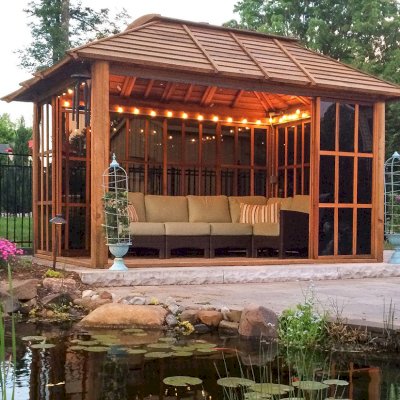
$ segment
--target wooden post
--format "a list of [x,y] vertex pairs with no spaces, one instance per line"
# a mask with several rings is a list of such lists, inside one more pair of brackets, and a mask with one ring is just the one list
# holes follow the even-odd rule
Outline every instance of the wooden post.
[[103,197],[102,178],[103,173],[109,164],[110,139],[109,134],[110,127],[109,104],[109,66],[108,62],[102,61],[96,61],[92,67],[92,85],[91,102],[92,106],[91,115],[91,267],[96,268],[103,268],[107,266],[108,256],[107,249],[105,242],[102,225],[104,216],[103,212],[102,195]]
[[35,102],[33,112],[33,133],[32,170],[32,202],[33,230],[33,251],[35,255],[39,247],[39,241],[38,208],[38,195],[39,191],[38,182],[38,151],[40,144],[39,124],[40,122],[39,118],[40,118],[39,112],[40,108],[38,104]]
[[379,102],[374,104],[373,152],[374,152],[373,185],[372,210],[372,224],[371,228],[372,232],[371,243],[371,250],[373,258],[376,258],[378,262],[383,262],[384,221],[384,173],[385,151],[385,102]]

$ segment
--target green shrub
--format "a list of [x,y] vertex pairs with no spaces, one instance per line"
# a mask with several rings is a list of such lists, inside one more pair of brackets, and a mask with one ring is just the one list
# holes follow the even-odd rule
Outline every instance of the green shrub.
[[63,278],[64,276],[65,275],[61,272],[52,270],[53,269],[49,269],[44,273],[45,277],[54,278]]
[[280,340],[285,346],[299,348],[308,348],[322,345],[327,339],[327,320],[326,315],[320,315],[315,309],[312,296],[311,298],[306,298],[304,304],[299,304],[293,309],[284,310],[279,319],[278,335]]

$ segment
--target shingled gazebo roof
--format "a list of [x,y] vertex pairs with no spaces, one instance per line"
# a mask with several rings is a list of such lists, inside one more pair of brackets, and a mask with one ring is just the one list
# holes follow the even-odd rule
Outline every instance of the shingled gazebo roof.
[[78,61],[99,59],[130,66],[171,70],[177,73],[193,73],[215,77],[222,81],[228,79],[239,79],[262,84],[267,83],[277,88],[283,85],[295,88],[308,88],[313,95],[328,93],[366,94],[384,99],[400,98],[400,87],[360,71],[308,49],[299,44],[296,39],[199,23],[168,18],[157,15],[147,15],[135,21],[124,31],[116,35],[95,41],[69,51],[69,58],[27,82],[23,83],[25,87],[5,97],[7,101],[18,100],[33,101],[33,88],[40,92],[40,80],[47,79],[65,69],[67,65]]

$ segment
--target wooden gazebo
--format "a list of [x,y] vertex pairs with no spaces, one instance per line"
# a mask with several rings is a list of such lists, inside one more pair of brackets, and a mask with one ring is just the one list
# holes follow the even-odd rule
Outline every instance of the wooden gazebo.
[[[50,258],[56,233],[48,221],[57,213],[63,214],[67,221],[60,244],[60,254],[67,263],[104,268],[108,259],[103,235],[102,176],[113,151],[128,172],[130,191],[164,195],[260,195],[268,197],[286,197],[301,194],[310,196],[310,209],[308,262],[347,260],[381,261],[383,254],[383,181],[385,102],[400,98],[399,87],[302,47],[296,39],[167,18],[157,15],[147,15],[131,23],[124,32],[71,50],[62,61],[21,84],[21,89],[3,98],[7,101],[34,102],[33,172],[34,250],[36,257]],[[269,263],[269,258],[247,261],[247,263]]]

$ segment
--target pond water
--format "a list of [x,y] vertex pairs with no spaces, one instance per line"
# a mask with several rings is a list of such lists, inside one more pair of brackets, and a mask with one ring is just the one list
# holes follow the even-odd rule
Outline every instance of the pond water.
[[[195,335],[174,337],[157,331],[127,330],[92,330],[84,333],[69,326],[50,326],[20,323],[17,327],[17,365],[10,371],[6,398],[11,400],[12,373],[15,373],[15,400],[81,400],[192,399],[279,399],[290,398],[321,399],[334,398],[364,400],[400,400],[400,361],[396,355],[391,356],[355,353],[313,354],[302,352],[287,352],[263,341],[251,341],[219,335]],[[306,390],[260,386],[249,389],[244,386],[230,388],[217,384],[218,378],[229,376],[246,378],[259,382],[270,382],[296,386],[298,380],[310,380],[321,382],[327,379],[340,379],[319,390]],[[166,377],[183,376],[198,378],[186,385],[175,379],[164,381]],[[46,338],[30,338],[26,336],[42,336]],[[262,394],[257,394],[254,389],[261,390]]]

